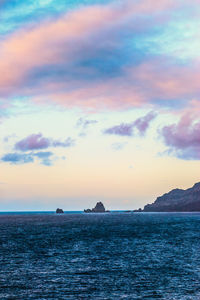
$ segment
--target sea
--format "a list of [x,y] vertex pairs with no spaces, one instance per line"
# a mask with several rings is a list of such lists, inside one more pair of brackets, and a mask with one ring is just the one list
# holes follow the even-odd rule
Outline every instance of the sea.
[[15,299],[19,300],[38,299],[85,299],[99,300],[116,299],[135,299],[196,300],[200,299],[200,213],[134,213],[116,212],[97,214],[89,214],[77,212],[70,212],[58,215],[53,212],[25,212],[7,213],[0,213],[0,299]]

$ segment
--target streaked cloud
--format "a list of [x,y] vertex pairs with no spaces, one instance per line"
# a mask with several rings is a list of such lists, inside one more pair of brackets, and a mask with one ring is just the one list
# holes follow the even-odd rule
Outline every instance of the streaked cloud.
[[12,165],[18,165],[23,164],[34,163],[35,162],[35,158],[39,159],[39,162],[43,165],[47,166],[51,166],[53,163],[53,158],[52,160],[53,153],[51,152],[32,152],[24,154],[15,152],[11,153],[8,153],[2,156],[1,159],[2,162],[10,163]]
[[123,136],[132,136],[133,134],[133,127],[134,127],[133,123],[127,124],[129,123],[122,123],[119,125],[117,125],[107,129],[103,132],[106,134],[109,134]]
[[30,163],[34,162],[34,159],[32,155],[30,154],[13,153],[6,153],[8,154],[3,155],[1,159],[3,162],[7,162],[13,164],[21,164]]
[[45,137],[40,133],[37,134],[32,134],[23,139],[19,141],[15,144],[15,149],[17,150],[24,151],[37,150],[42,149],[46,149],[50,147],[69,147],[73,146],[75,142],[72,138],[68,137],[64,142],[50,138],[47,138]]
[[122,136],[132,136],[135,134],[135,130],[136,128],[139,134],[139,135],[143,136],[146,132],[149,126],[151,121],[156,117],[156,114],[153,112],[149,112],[148,114],[143,117],[139,118],[134,121],[130,123],[121,123],[120,125],[116,125],[112,127],[105,130],[104,131],[105,134],[117,135]]
[[12,97],[17,95],[33,97],[34,101],[51,102],[65,106],[102,107],[123,107],[137,106],[150,101],[158,94],[162,93],[162,87],[153,82],[151,98],[145,85],[146,77],[142,73],[144,61],[148,64],[151,54],[146,46],[144,49],[138,49],[141,37],[147,34],[154,34],[155,29],[162,26],[170,20],[173,9],[178,9],[180,4],[170,0],[162,0],[155,4],[153,0],[133,1],[126,0],[102,5],[86,5],[49,20],[25,27],[4,38],[1,43],[0,60],[0,70],[4,70],[0,79],[0,96]]

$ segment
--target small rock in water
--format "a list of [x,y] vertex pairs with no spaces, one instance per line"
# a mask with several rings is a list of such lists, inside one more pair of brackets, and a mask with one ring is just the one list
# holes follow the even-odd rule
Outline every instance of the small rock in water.
[[102,202],[97,202],[96,206],[94,208],[90,209],[85,209],[84,212],[87,213],[101,213],[108,212],[110,211],[106,211],[104,206]]
[[64,209],[57,208],[56,211],[56,213],[60,214],[65,212],[62,210]]

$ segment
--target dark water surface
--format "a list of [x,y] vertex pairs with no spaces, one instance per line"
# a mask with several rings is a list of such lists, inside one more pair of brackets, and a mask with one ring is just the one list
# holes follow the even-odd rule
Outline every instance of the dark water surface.
[[135,213],[112,213],[108,214],[66,214],[62,215],[50,214],[0,214],[0,299],[95,299],[158,299],[171,300],[200,299],[200,214],[182,213],[161,214]]

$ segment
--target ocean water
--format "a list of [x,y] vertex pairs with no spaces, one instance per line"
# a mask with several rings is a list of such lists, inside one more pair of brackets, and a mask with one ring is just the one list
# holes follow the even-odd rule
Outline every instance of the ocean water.
[[90,214],[77,213],[60,215],[52,213],[13,214],[3,213],[0,217],[0,299],[17,299],[21,300],[36,299],[116,299],[146,299],[183,300],[200,299],[200,213],[126,213]]

